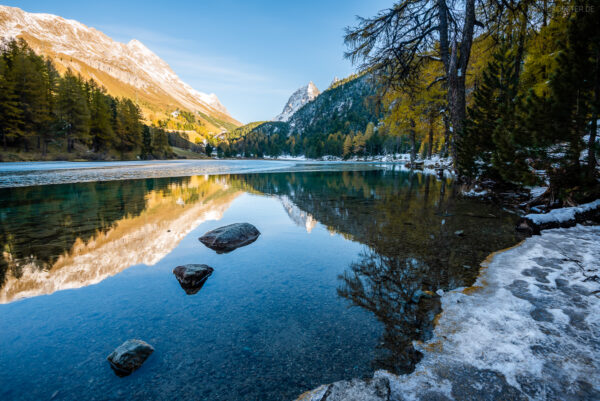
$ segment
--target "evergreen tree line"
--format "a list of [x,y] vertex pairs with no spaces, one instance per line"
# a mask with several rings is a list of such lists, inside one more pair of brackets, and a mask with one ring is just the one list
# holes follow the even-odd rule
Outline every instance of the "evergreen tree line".
[[493,38],[495,46],[490,59],[475,87],[472,104],[468,109],[465,134],[461,140],[457,159],[459,169],[470,177],[487,177],[501,182],[532,185],[539,181],[541,171],[551,181],[551,197],[568,200],[573,195],[580,198],[593,197],[598,192],[597,171],[597,129],[600,89],[600,2],[595,0],[557,3],[547,19],[543,20],[540,29],[529,32],[523,29],[526,10],[515,16]]
[[345,130],[327,134],[323,133],[310,135],[300,134],[287,135],[287,132],[273,134],[269,130],[265,132],[260,129],[250,130],[243,136],[227,139],[216,144],[217,153],[218,157],[234,157],[259,158],[267,156],[274,157],[285,155],[298,156],[303,155],[310,158],[321,158],[327,156],[333,156],[345,159],[353,157],[367,157],[388,154],[409,153],[414,145],[418,150],[419,154],[423,157],[431,156],[428,150],[433,146],[434,152],[440,152],[444,142],[428,142],[430,139],[420,138],[413,144],[407,136],[390,133],[385,126],[376,127],[371,121],[366,127],[364,132],[360,131]]
[[0,140],[4,150],[39,151],[44,158],[50,151],[71,153],[77,151],[97,158],[99,153],[117,152],[121,155],[134,152],[143,158],[168,157],[172,154],[164,130],[143,126],[141,109],[130,99],[113,97],[93,80],[86,80],[69,69],[61,76],[50,60],[37,55],[22,38],[3,43],[0,48]]

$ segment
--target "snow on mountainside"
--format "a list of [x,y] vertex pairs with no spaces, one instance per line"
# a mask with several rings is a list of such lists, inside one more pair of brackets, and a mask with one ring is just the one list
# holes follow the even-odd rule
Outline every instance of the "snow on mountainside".
[[201,93],[182,81],[169,66],[169,65],[135,38],[126,44],[114,41],[102,32],[86,26],[79,22],[48,14],[28,13],[18,8],[4,6],[0,6],[0,38],[4,40],[19,37],[24,38],[36,52],[50,57],[61,71],[68,68],[80,73],[85,77],[92,78],[107,88],[109,92],[119,96],[127,96],[144,101],[158,109],[183,108],[193,111],[198,111],[231,122],[239,124],[229,114],[215,94]]
[[273,119],[273,121],[280,121],[287,122],[294,113],[307,103],[315,99],[320,93],[318,89],[311,80],[311,82],[305,86],[295,91],[291,96],[285,106],[281,114],[280,114]]

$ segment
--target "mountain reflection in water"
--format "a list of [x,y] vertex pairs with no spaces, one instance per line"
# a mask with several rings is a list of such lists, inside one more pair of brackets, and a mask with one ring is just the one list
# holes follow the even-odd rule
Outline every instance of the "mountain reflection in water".
[[56,185],[5,190],[10,195],[2,197],[1,212],[3,220],[1,236],[4,247],[1,270],[3,282],[0,291],[0,303],[6,303],[21,298],[53,293],[59,290],[81,287],[97,283],[124,270],[130,266],[142,263],[151,266],[166,255],[193,229],[206,220],[218,219],[240,192],[228,186],[222,178],[198,176],[181,179],[161,179]]
[[[461,197],[451,180],[388,168],[382,170],[290,172],[130,180],[0,189],[0,242],[3,248],[0,271],[0,320],[6,317],[5,341],[14,343],[0,362],[20,361],[20,365],[4,375],[16,384],[3,389],[10,395],[31,384],[28,375],[41,378],[27,399],[35,399],[49,387],[72,388],[72,397],[103,393],[108,400],[136,391],[135,399],[168,399],[172,389],[194,385],[194,390],[170,398],[193,399],[204,393],[208,399],[288,399],[321,383],[372,374],[374,368],[408,373],[420,357],[411,344],[429,337],[441,303],[436,292],[473,284],[480,263],[490,252],[515,244],[519,239],[514,229],[515,217],[494,205]],[[115,341],[115,333],[145,337],[159,350],[129,381],[117,381],[103,369],[102,356]],[[257,225],[263,235],[256,243],[223,256],[208,251],[196,239],[208,229],[246,220]],[[198,295],[185,297],[172,275],[173,267],[187,263],[207,263],[216,270]],[[88,366],[55,379],[58,370],[79,364]],[[81,290],[56,294],[41,303],[34,297],[69,288]],[[39,366],[36,357],[22,356],[25,351],[48,358],[49,365]],[[92,348],[76,348],[68,344],[87,344],[91,329],[94,333]],[[52,351],[73,355],[61,362]],[[25,326],[32,338],[20,335]],[[212,377],[198,383],[196,377]]]

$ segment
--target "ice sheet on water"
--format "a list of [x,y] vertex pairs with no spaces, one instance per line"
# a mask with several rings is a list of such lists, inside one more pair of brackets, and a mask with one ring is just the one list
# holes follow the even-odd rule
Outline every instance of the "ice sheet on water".
[[266,160],[176,160],[172,161],[134,161],[112,162],[30,162],[4,163],[0,164],[0,188],[7,187],[58,184],[77,182],[106,181],[116,180],[173,177],[200,175],[253,173],[275,171],[309,171],[335,169],[377,169],[383,167],[366,163],[362,163],[306,162],[295,160],[284,161]]

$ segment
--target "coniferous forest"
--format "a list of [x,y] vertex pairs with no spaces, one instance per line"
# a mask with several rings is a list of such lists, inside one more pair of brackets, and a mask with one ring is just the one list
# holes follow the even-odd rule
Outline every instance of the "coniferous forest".
[[0,141],[4,152],[15,151],[36,152],[45,158],[50,152],[57,158],[69,158],[75,153],[88,159],[119,158],[123,159],[139,157],[143,159],[171,157],[172,152],[169,146],[167,133],[161,129],[145,126],[140,109],[131,99],[112,97],[93,80],[86,80],[69,69],[60,75],[50,60],[36,55],[23,39],[4,42],[0,56]]

